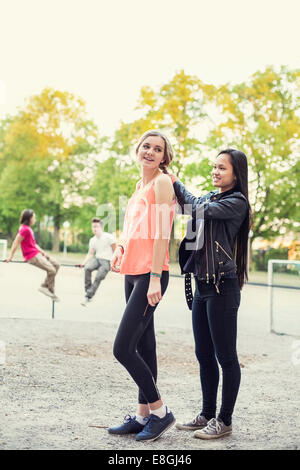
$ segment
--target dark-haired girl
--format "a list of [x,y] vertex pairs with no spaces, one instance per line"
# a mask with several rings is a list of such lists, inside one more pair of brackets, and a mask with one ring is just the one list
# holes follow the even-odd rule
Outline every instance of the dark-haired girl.
[[[184,212],[192,215],[186,235],[180,246],[179,259],[182,273],[193,273],[196,285],[194,298],[192,299],[190,280],[190,274],[186,275],[186,297],[192,311],[192,317],[196,356],[200,365],[200,377],[203,399],[201,412],[192,420],[183,424],[177,424],[177,429],[194,430],[194,436],[203,439],[219,438],[232,432],[232,416],[239,389],[241,373],[236,349],[237,329],[237,315],[240,302],[240,292],[247,277],[247,253],[250,216],[250,206],[248,200],[248,171],[246,155],[242,152],[231,148],[219,153],[212,170],[212,181],[217,191],[213,191],[202,197],[196,197],[187,191],[182,183],[174,178],[174,188],[177,199]],[[218,362],[221,366],[223,374],[221,409],[216,419],[216,408],[219,373]]]
[[13,258],[19,244],[20,244],[23,256],[25,261],[47,272],[46,279],[39,289],[40,292],[50,297],[55,301],[59,301],[59,298],[55,294],[55,277],[59,268],[59,264],[53,258],[48,255],[37,245],[32,228],[36,220],[34,211],[30,209],[26,209],[21,213],[20,224],[21,224],[17,235],[13,243],[10,256],[6,260],[6,262],[10,262]]

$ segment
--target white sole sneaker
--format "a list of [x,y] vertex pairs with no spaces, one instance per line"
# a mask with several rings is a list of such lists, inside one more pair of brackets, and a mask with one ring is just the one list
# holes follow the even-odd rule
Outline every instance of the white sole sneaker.
[[221,438],[232,433],[232,430],[228,431],[226,431],[219,434],[210,434],[202,433],[195,431],[194,433],[194,437],[200,439],[206,440],[215,439]]
[[45,295],[52,298],[53,300],[54,294],[51,293],[51,291],[48,291],[50,290],[44,287],[40,287],[38,290]]
[[206,425],[200,426],[195,426],[191,425],[191,426],[180,423],[177,423],[176,426],[177,429],[179,430],[194,431],[203,429]]

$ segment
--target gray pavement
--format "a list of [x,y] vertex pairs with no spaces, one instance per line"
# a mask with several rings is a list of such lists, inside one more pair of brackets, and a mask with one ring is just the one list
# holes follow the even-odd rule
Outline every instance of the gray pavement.
[[[110,272],[100,286],[92,302],[86,307],[82,307],[80,303],[84,297],[83,269],[62,266],[57,276],[56,287],[56,292],[62,301],[55,304],[55,319],[60,320],[118,323],[124,310],[125,304],[123,285],[123,276]],[[10,264],[0,263],[0,287],[1,293],[0,318],[29,318],[50,319],[52,314],[52,301],[37,290],[44,277],[44,273],[32,266],[25,264]],[[270,327],[269,302],[269,293],[267,287],[246,285],[242,292],[242,298],[239,316],[239,325],[242,329],[245,325],[254,334],[258,324],[260,331],[268,332]],[[191,328],[190,313],[186,306],[184,294],[183,278],[170,277],[169,286],[156,317],[157,327],[165,327],[172,326],[182,328]],[[300,336],[300,290],[276,289],[274,291],[274,327],[277,332]]]

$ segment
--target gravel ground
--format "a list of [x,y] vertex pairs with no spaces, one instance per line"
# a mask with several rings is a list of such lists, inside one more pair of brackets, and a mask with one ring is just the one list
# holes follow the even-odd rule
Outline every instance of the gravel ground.
[[[133,437],[118,437],[109,435],[104,427],[121,422],[120,417],[135,409],[136,388],[123,368],[112,358],[112,343],[115,332],[115,327],[103,323],[55,322],[48,320],[28,320],[10,319],[1,321],[1,329],[5,331],[8,339],[7,349],[8,363],[0,369],[1,421],[0,449],[138,449],[299,449],[299,369],[289,363],[287,355],[290,338],[271,335],[257,340],[248,339],[248,347],[251,343],[251,353],[239,353],[242,366],[242,383],[234,420],[234,433],[229,437],[213,442],[203,442],[192,437],[191,433],[172,429],[156,442],[147,445],[136,443]],[[189,331],[170,327],[168,334],[158,334],[159,387],[178,420],[192,417],[198,411],[200,402],[198,367],[194,358]]]
[[[242,372],[242,381],[234,416],[232,435],[216,441],[203,441],[193,438],[192,433],[172,428],[158,440],[150,444],[137,443],[132,436],[126,437],[110,436],[105,427],[118,424],[127,413],[134,413],[137,395],[136,387],[127,373],[112,356],[112,345],[124,304],[122,293],[122,280],[110,274],[88,314],[78,307],[81,296],[77,296],[77,312],[74,305],[71,319],[58,314],[67,310],[62,301],[55,320],[49,319],[49,303],[44,311],[40,308],[40,318],[30,318],[28,302],[24,309],[28,314],[27,318],[14,318],[12,312],[4,306],[13,300],[4,289],[0,315],[0,338],[6,342],[7,363],[0,367],[0,449],[69,449],[76,450],[91,449],[126,450],[273,449],[296,449],[300,448],[299,427],[300,365],[291,359],[299,344],[294,337],[274,335],[268,332],[268,320],[266,311],[267,293],[265,289],[247,286],[243,293],[243,298],[240,312],[238,349]],[[166,296],[156,313],[156,323],[159,372],[158,385],[164,399],[179,421],[191,418],[199,411],[201,400],[198,365],[194,356],[190,316],[185,306],[182,291],[182,279],[173,279]],[[69,295],[76,286],[73,279],[69,285]],[[96,312],[99,308],[102,314],[96,318]]]

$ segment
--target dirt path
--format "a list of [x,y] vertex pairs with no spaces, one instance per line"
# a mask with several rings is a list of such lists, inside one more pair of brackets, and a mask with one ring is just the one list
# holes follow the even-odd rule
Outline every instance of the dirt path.
[[[104,427],[114,424],[118,424],[125,414],[134,412],[137,394],[136,387],[125,371],[112,356],[112,345],[117,326],[116,322],[82,322],[78,321],[11,319],[0,318],[0,337],[7,342],[7,364],[0,367],[0,449],[7,449],[167,449],[179,450],[201,449],[299,449],[299,385],[300,365],[293,365],[291,357],[294,340],[287,336],[279,336],[252,330],[243,323],[239,336],[239,356],[242,367],[242,381],[234,418],[234,433],[229,437],[212,442],[201,441],[192,437],[189,432],[179,431],[173,428],[160,439],[148,445],[135,442],[133,437],[118,437],[109,435]],[[194,357],[191,328],[168,327],[168,332],[159,327],[157,331],[157,339],[159,370],[159,388],[166,402],[173,411],[178,421],[192,417],[198,412],[200,404],[200,392],[198,366]]]

